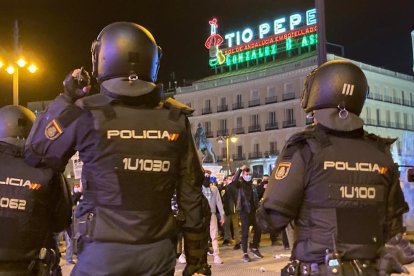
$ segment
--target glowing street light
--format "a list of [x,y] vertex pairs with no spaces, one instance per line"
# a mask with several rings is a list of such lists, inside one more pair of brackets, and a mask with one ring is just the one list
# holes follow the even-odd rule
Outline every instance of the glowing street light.
[[234,143],[235,143],[239,140],[238,139],[237,135],[233,134],[228,135],[222,136],[217,137],[217,142],[220,144],[225,143],[226,149],[226,157],[227,169],[229,173],[230,171],[230,161],[229,146],[229,142]]
[[0,57],[0,68],[5,67],[5,62],[9,65],[4,69],[8,74],[13,75],[13,105],[18,105],[19,103],[18,96],[19,98],[19,68],[21,69],[26,68],[30,73],[34,73],[39,69],[35,64],[31,63],[27,60],[21,55],[22,53],[21,49],[19,45],[19,29],[17,19],[14,25],[14,50],[12,54],[8,54],[7,52],[3,50],[5,56]]
[[15,73],[16,70],[14,66],[10,65],[6,68],[6,72],[11,75]]

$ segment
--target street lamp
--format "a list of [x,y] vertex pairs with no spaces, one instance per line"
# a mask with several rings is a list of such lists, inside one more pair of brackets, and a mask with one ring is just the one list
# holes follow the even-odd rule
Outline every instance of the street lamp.
[[6,66],[5,60],[1,58],[5,58],[9,61],[5,69],[8,74],[13,75],[13,105],[19,105],[19,68],[24,69],[22,68],[27,68],[30,73],[35,73],[39,68],[33,63],[29,63],[21,54],[22,52],[19,43],[19,28],[17,19],[14,23],[13,38],[14,36],[14,50],[12,54],[8,54],[4,49],[0,48],[5,55],[6,56],[0,57],[0,68]]
[[[37,71],[38,67],[33,63],[32,63],[28,65],[28,62],[22,57],[21,57],[16,60],[15,61],[10,63],[5,69],[8,74],[13,75],[13,105],[18,105],[19,103],[19,68],[27,68],[27,69],[30,73],[34,73]],[[3,67],[4,63],[0,61],[0,68]]]
[[222,136],[217,137],[217,142],[220,144],[225,143],[226,151],[226,155],[227,171],[230,172],[230,161],[229,146],[229,142],[235,143],[239,140],[238,139],[237,135],[233,134],[228,135]]

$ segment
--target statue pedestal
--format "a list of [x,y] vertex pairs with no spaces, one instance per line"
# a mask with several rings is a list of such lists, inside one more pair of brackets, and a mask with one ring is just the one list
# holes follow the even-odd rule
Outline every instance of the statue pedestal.
[[221,182],[223,179],[225,175],[221,170],[224,167],[219,165],[218,165],[214,163],[203,163],[202,166],[205,170],[209,170],[212,172],[211,175],[212,176],[216,177],[218,182]]

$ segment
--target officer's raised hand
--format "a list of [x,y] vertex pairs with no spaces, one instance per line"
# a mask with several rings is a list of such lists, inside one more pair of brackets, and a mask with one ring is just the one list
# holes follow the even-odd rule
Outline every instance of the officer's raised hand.
[[89,73],[82,68],[76,69],[72,72],[68,74],[65,78],[63,82],[64,90],[64,94],[70,101],[74,102],[78,99],[83,97],[87,95],[91,89]]

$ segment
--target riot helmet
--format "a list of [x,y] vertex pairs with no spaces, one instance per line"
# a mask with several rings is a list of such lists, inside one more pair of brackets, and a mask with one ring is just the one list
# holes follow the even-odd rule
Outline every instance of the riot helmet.
[[301,105],[305,112],[308,113],[315,110],[327,108],[337,108],[341,110],[346,110],[357,115],[361,113],[365,100],[368,94],[369,89],[366,77],[361,69],[356,65],[348,61],[342,60],[333,60],[324,63],[312,71],[306,78],[301,101]]
[[[161,48],[157,45],[153,36],[147,29],[137,24],[129,22],[117,22],[109,25],[104,28],[93,43],[91,48],[92,56],[92,74],[101,85],[105,80],[112,93],[128,96],[139,96],[149,93],[155,87],[153,83],[156,81],[162,53]],[[140,86],[135,84],[140,82]],[[143,85],[145,89],[136,89],[142,88]]]
[[8,105],[0,108],[0,139],[9,138],[13,138],[26,139],[30,132],[32,126],[35,119],[35,114],[30,110],[22,106],[14,105]]

